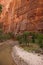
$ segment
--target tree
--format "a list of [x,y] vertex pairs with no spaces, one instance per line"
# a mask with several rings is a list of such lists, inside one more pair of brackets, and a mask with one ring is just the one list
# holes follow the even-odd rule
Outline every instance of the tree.
[[25,31],[22,36],[23,36],[23,42],[27,44],[29,43],[29,38],[28,40],[29,34],[29,32],[27,31]]
[[29,38],[28,40],[29,32],[25,31],[27,32],[25,32],[21,35],[17,35],[17,40],[18,40],[20,44],[25,43],[25,44],[29,43]]
[[35,33],[32,33],[32,43],[35,43]]

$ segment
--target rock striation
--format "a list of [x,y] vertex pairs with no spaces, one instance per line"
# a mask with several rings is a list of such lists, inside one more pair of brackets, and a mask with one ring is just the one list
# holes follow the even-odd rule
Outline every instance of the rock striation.
[[3,6],[2,12],[0,16],[0,22],[3,22],[3,28],[4,32],[7,32],[5,33],[10,32],[14,32],[15,34],[24,32],[25,31],[39,32],[43,33],[43,0],[24,0],[26,1],[22,0],[0,0],[0,4],[4,5]]

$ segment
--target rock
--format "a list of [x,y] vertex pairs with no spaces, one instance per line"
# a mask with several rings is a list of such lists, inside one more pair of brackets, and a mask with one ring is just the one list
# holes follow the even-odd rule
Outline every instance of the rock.
[[[3,29],[5,32],[9,32],[10,31],[16,33],[16,34],[20,32],[28,31],[39,32],[43,32],[43,25],[42,20],[43,22],[43,16],[42,18],[43,14],[43,10],[42,3],[40,5],[40,2],[43,2],[43,0],[38,0],[40,1],[36,0],[24,0],[26,1],[22,0],[22,3],[21,0],[16,0],[18,1],[14,0],[0,0],[0,2],[3,6],[3,8],[2,13],[0,18],[0,22],[3,22]],[[38,6],[39,6],[39,7],[38,8]],[[4,24],[5,24],[5,25],[4,26]]]

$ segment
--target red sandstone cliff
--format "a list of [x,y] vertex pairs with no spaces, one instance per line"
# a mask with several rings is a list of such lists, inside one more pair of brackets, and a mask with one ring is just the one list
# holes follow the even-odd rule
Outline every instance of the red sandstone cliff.
[[37,31],[42,32],[43,32],[43,0],[24,0],[26,1],[22,0],[0,0],[0,2],[3,6],[2,15],[1,13],[0,17],[1,15],[0,22],[3,22],[3,30],[6,32],[10,32],[11,31],[16,33],[14,34],[19,33],[25,31],[30,31],[39,32]]

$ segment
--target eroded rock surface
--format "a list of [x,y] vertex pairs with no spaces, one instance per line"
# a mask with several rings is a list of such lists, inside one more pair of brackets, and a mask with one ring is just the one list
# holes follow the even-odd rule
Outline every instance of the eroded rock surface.
[[0,2],[3,6],[2,14],[0,16],[0,22],[3,22],[3,29],[6,33],[7,32],[11,31],[17,33],[25,31],[30,31],[39,32],[37,31],[42,32],[43,32],[43,0],[24,0],[26,1],[22,0],[23,1],[19,0],[0,0]]

